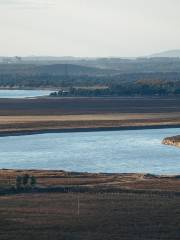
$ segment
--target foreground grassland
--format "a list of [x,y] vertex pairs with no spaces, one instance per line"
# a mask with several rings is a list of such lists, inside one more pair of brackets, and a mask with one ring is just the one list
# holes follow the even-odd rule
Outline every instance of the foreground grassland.
[[180,98],[150,98],[152,97],[140,98],[135,98],[50,98],[28,99],[0,99],[0,134],[3,135],[20,134],[57,131],[92,130],[130,129],[134,128],[157,127],[167,127],[180,126]]
[[179,240],[180,236],[180,214],[179,203],[180,197],[174,196],[165,196],[149,194],[140,194],[130,193],[112,194],[108,193],[98,194],[80,193],[82,194],[65,193],[50,193],[48,194],[25,194],[10,196],[5,196],[0,198],[0,211],[1,215],[0,224],[0,239],[6,240],[28,240],[32,239],[37,240],[58,240],[65,239],[71,240],[75,239],[90,240],[114,239],[129,240],[166,240]]
[[[44,240],[74,239],[93,240],[109,239],[136,240],[180,240],[180,210],[179,206],[180,196],[180,176],[158,176],[139,174],[101,174],[71,173],[60,171],[24,171],[0,170],[1,182],[1,188],[8,188],[13,186],[15,182],[15,176],[27,173],[36,177],[37,181],[36,191],[23,192],[0,195],[0,239],[7,240],[28,240],[32,239],[37,240],[41,239]],[[66,188],[66,192],[62,192],[63,187]]]

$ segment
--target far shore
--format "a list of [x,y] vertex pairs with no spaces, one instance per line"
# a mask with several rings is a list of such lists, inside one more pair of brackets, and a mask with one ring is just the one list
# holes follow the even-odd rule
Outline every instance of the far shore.
[[180,98],[153,98],[149,97],[143,98],[79,98],[48,98],[26,99],[0,99],[0,136],[24,135],[33,134],[53,133],[76,132],[114,131],[126,130],[176,128],[180,127]]
[[27,130],[14,130],[0,131],[0,137],[16,136],[33,135],[41,134],[58,133],[67,133],[94,132],[114,131],[136,130],[159,129],[176,128],[180,128],[180,124],[169,125],[165,125],[161,124],[163,125],[155,125],[147,126],[149,125],[139,126],[131,126],[113,127],[101,127],[95,128],[97,127],[87,128],[73,128],[51,129]]

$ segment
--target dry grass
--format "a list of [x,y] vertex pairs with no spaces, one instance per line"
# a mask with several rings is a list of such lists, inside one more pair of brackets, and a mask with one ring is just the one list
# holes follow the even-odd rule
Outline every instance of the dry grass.
[[118,129],[140,127],[145,128],[143,127],[172,126],[180,126],[180,117],[175,117],[167,118],[165,115],[163,118],[162,114],[158,119],[156,115],[136,115],[132,116],[122,115],[114,115],[79,115],[57,116],[22,116],[4,117],[0,117],[0,134],[5,134],[10,135],[13,133],[19,133],[27,131],[31,132],[35,131],[39,132],[43,131],[70,130],[86,129],[90,130],[101,129],[105,130],[107,129],[111,130],[112,129]]
[[75,173],[60,171],[51,171],[31,170],[27,171],[23,170],[0,170],[0,184],[1,188],[4,186],[9,187],[15,185],[16,176],[21,175],[28,174],[37,178],[38,186],[41,187],[47,187],[70,186],[76,186],[99,187],[103,187],[119,189],[129,189],[133,190],[137,189],[141,190],[145,189],[146,190],[173,191],[180,192],[180,176],[157,176],[142,174],[102,174],[80,173]]
[[5,240],[28,240],[32,239],[37,240],[71,240],[75,239],[80,240],[111,240],[119,239],[124,240],[180,240],[180,213],[179,202],[180,198],[176,196],[166,196],[147,194],[122,194],[90,194],[86,193],[82,194],[74,194],[70,193],[66,194],[54,193],[52,194],[25,194],[0,197],[0,239]]
[[149,120],[147,119],[154,120],[161,119],[165,120],[172,119],[176,119],[180,118],[180,114],[178,113],[171,113],[171,117],[166,113],[159,114],[157,113],[152,114],[154,113],[147,114],[149,113],[143,114],[119,113],[113,114],[91,114],[75,115],[77,114],[71,115],[45,115],[39,116],[35,115],[23,116],[0,116],[0,124],[21,123],[38,122],[42,122],[42,121],[46,122],[53,121],[57,122],[58,121],[91,121],[110,121],[135,120]]
[[40,240],[103,240],[120,240],[180,240],[180,210],[179,206],[180,196],[180,180],[179,176],[158,176],[139,174],[101,174],[73,173],[61,171],[47,171],[33,170],[29,171],[21,170],[0,170],[0,176],[1,182],[0,188],[14,186],[16,175],[23,175],[27,173],[36,177],[39,188],[46,189],[59,186],[74,186],[79,189],[85,186],[88,189],[97,188],[96,193],[88,190],[83,193],[75,193],[71,192],[67,193],[54,193],[50,191],[49,193],[28,193],[0,195],[0,239],[5,240]]
[[172,113],[180,113],[180,98],[176,97],[170,98],[153,98],[149,97],[143,98],[117,98],[112,98],[50,98],[28,99],[0,99],[0,116],[35,116],[52,115],[56,116],[61,115],[67,115],[106,114],[123,114],[121,113],[136,114],[155,113],[159,114],[163,113],[167,114]]

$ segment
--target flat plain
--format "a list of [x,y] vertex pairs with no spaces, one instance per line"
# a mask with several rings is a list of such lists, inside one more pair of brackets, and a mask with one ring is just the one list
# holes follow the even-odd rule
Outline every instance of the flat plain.
[[[28,174],[37,177],[37,187],[36,191],[12,193],[7,193],[0,196],[0,239],[7,240],[29,239],[40,240],[78,239],[93,240],[109,239],[136,240],[179,240],[180,236],[180,210],[179,206],[180,194],[179,190],[180,180],[179,176],[157,176],[145,174],[100,174],[74,173],[59,171],[45,171],[1,170],[1,186],[13,185],[16,175]],[[64,193],[63,188],[67,190]]]
[[0,125],[1,135],[11,134],[16,133],[20,134],[24,132],[25,133],[49,131],[96,130],[107,130],[129,128],[161,127],[167,127],[180,126],[180,98],[173,97],[163,98],[153,97],[115,98],[48,98],[26,99],[0,99]]

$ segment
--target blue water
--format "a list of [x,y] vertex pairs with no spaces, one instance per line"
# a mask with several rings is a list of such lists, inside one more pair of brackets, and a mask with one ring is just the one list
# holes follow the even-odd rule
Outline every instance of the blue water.
[[111,173],[118,172],[129,173],[134,172],[160,174],[180,174],[180,148],[165,146],[161,144],[162,139],[167,136],[176,135],[180,133],[180,129],[163,129],[159,130],[137,130],[123,131],[101,132],[66,133],[44,134],[24,136],[18,136],[4,137],[0,138],[0,168],[43,169],[55,169],[75,171],[100,172],[107,172]]
[[47,90],[0,90],[0,98],[32,98],[40,96],[45,96],[49,95],[51,91]]

